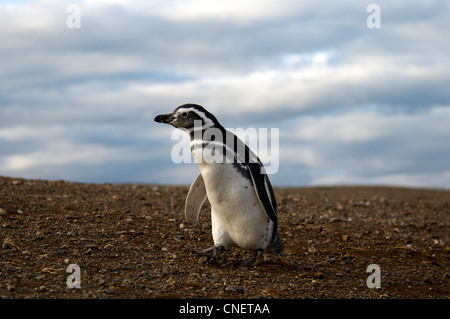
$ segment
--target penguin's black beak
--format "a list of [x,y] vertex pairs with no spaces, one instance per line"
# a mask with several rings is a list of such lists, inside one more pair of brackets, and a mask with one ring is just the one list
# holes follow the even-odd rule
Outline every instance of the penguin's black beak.
[[168,113],[170,114],[163,114],[159,115],[154,118],[154,121],[160,123],[165,123],[169,124],[176,118],[171,114],[173,113]]

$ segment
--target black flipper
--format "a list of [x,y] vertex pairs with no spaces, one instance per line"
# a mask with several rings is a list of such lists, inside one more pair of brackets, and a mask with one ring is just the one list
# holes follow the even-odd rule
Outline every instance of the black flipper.
[[258,162],[259,163],[246,163],[250,173],[252,179],[255,192],[259,200],[267,215],[274,224],[274,229],[276,229],[277,223],[277,207],[275,198],[272,187],[268,178],[264,171],[262,164]]

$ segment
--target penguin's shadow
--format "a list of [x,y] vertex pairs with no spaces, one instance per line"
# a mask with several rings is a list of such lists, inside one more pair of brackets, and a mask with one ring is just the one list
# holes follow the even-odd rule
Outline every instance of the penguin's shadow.
[[286,270],[290,270],[291,266],[290,264],[284,261],[282,255],[276,255],[268,254],[263,256],[259,264],[255,265],[248,265],[247,263],[253,256],[254,252],[250,251],[246,251],[238,248],[229,248],[224,250],[219,257],[214,258],[209,256],[199,256],[194,252],[192,247],[184,246],[190,256],[196,257],[195,261],[199,264],[206,265],[210,267],[221,269],[227,268],[232,269],[237,269],[241,268],[246,269],[278,269],[282,268]]

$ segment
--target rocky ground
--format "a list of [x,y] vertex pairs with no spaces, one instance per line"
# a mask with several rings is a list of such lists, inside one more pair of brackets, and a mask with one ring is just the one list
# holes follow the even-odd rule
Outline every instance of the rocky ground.
[[[209,203],[205,203],[197,227],[186,224],[184,217],[184,201],[189,187],[177,187],[142,185],[81,184],[62,181],[46,181],[0,178],[0,297],[7,298],[289,298],[450,298],[450,191],[378,187],[275,188],[279,213],[279,230],[285,244],[285,252],[280,256],[267,255],[261,264],[250,269],[238,263],[251,257],[250,253],[235,249],[227,250],[220,259],[212,260],[192,254],[186,247],[202,249],[212,245]],[[381,271],[381,288],[368,288],[366,280],[372,274],[367,272],[367,266],[377,264]],[[80,268],[81,288],[68,288],[67,279],[72,274],[66,271],[70,264],[77,264]]]

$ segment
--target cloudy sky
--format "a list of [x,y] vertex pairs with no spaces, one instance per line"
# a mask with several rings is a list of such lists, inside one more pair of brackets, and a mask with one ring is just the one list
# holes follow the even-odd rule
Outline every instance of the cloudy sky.
[[[172,128],[153,122],[154,115],[171,112],[176,106],[189,102],[200,104],[210,110],[226,128],[279,129],[278,146],[271,155],[278,158],[278,171],[270,176],[273,185],[393,185],[446,188],[450,183],[450,0],[349,1],[289,0],[209,0],[63,1],[59,0],[15,1],[0,1],[0,175],[17,177],[102,183],[190,184],[199,171],[194,163],[175,164],[171,158],[172,147],[179,142],[171,139]],[[366,8],[372,3],[379,5],[379,20],[373,20]],[[380,28],[368,28],[367,19],[379,23]]]

